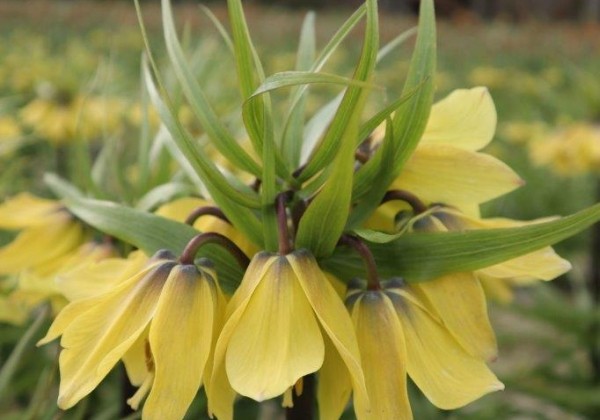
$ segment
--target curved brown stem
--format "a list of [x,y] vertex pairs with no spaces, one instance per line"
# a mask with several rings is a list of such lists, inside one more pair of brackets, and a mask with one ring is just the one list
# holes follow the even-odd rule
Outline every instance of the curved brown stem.
[[196,208],[193,212],[189,214],[185,221],[185,224],[192,225],[201,217],[206,215],[210,215],[218,218],[230,224],[231,223],[224,213],[223,213],[221,209],[215,206],[203,206]]
[[249,258],[246,255],[237,245],[228,238],[218,233],[212,232],[200,234],[195,236],[189,241],[178,261],[183,264],[193,264],[196,255],[200,248],[205,245],[210,243],[219,245],[228,251],[237,261],[242,268],[246,269],[250,262]]
[[357,237],[343,234],[339,241],[340,244],[346,245],[352,247],[360,255],[363,260],[367,274],[367,290],[380,290],[382,289],[377,272],[376,263],[373,255],[367,245]]
[[381,204],[391,201],[398,200],[403,201],[410,205],[416,215],[424,212],[429,208],[415,195],[405,190],[398,190],[393,190],[387,191],[382,200],[381,199]]

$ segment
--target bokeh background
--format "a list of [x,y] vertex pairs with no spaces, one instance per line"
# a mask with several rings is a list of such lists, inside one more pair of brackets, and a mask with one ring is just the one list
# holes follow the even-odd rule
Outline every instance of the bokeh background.
[[[488,86],[498,111],[497,137],[486,151],[499,157],[516,170],[527,183],[518,190],[484,206],[484,214],[522,219],[569,214],[600,200],[600,0],[436,0],[439,19],[437,99],[457,88]],[[131,145],[140,135],[143,110],[140,83],[140,62],[143,45],[132,1],[109,0],[0,0],[0,198],[8,197],[26,189],[47,196],[41,177],[45,171],[66,172],[69,166],[64,149],[85,137],[94,150],[107,143],[115,145],[109,159],[118,165],[136,152]],[[557,250],[573,262],[573,271],[551,283],[516,289],[513,297],[490,302],[490,313],[499,338],[500,356],[492,367],[507,388],[453,413],[437,410],[415,392],[413,400],[416,419],[600,419],[600,341],[598,308],[600,284],[600,234],[596,228],[558,245]],[[121,397],[119,371],[79,407],[64,413],[55,408],[57,376],[55,356],[34,347],[35,333],[15,366],[10,385],[0,393],[0,419],[69,418],[104,419],[119,418]],[[318,46],[322,46],[361,1],[356,0],[257,0],[245,2],[250,28],[268,73],[293,69],[301,22],[309,9],[317,9]],[[237,98],[233,65],[215,29],[195,1],[174,1],[179,26],[193,62],[202,70],[203,85],[218,110],[226,111]],[[381,0],[381,34],[383,43],[416,24],[417,0]],[[385,59],[377,75],[377,83],[387,87],[391,98],[401,90],[411,51],[411,40]],[[6,367],[32,320],[25,318],[0,323],[0,366]],[[141,1],[152,44],[168,76],[168,67],[162,44],[159,1]],[[325,70],[349,75],[360,50],[361,31],[356,29]],[[207,2],[217,18],[226,23],[225,1]],[[119,179],[114,180],[115,194],[127,203],[127,191],[119,190]],[[240,416],[258,415],[252,406]],[[326,88],[312,98],[316,107]],[[184,108],[180,117],[194,125]],[[151,114],[152,129],[159,127]]]

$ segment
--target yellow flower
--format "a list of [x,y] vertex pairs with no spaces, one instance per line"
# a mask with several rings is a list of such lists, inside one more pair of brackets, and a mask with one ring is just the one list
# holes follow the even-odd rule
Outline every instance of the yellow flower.
[[[411,286],[404,285],[402,281],[392,279],[382,290],[350,291],[347,302],[351,309],[353,322],[355,327],[371,405],[370,411],[354,406],[358,419],[411,419],[412,414],[407,393],[406,378],[407,374],[434,405],[443,409],[454,409],[465,405],[487,393],[504,388],[482,359],[469,353],[455,338],[441,319],[430,311]],[[338,416],[344,408],[338,403]]]
[[[525,285],[537,280],[551,280],[565,273],[571,269],[571,264],[557,254],[552,247],[548,246],[533,252],[475,271],[474,275],[479,279],[490,296],[504,302],[509,301],[512,297],[512,285]],[[488,218],[484,219],[468,216],[455,209],[440,206],[434,209],[424,218],[413,222],[413,226],[421,225],[420,229],[427,229],[424,224],[435,224],[436,230],[447,231],[464,231],[482,229],[507,228],[516,227],[547,221],[547,218],[530,221],[521,221],[504,218]]]
[[11,230],[21,230],[13,241],[0,249],[0,274],[17,274],[27,269],[34,269],[54,261],[75,251],[85,240],[83,228],[64,208],[60,202],[38,198],[26,193],[22,193],[0,205],[0,229]]
[[144,418],[179,419],[183,417],[198,390],[210,373],[208,367],[219,315],[218,307],[223,299],[213,270],[193,265],[178,264],[169,253],[158,252],[143,269],[103,294],[73,301],[60,312],[47,334],[38,344],[45,344],[60,336],[62,349],[59,360],[61,376],[58,404],[63,409],[70,408],[94,389],[127,352],[138,352],[137,356],[129,354],[135,361],[144,360],[146,373],[137,372],[136,378],[144,381],[139,390],[128,402],[136,409],[144,396],[148,394],[143,413]]
[[209,411],[221,419],[232,419],[233,390],[242,395],[261,401],[282,395],[304,376],[317,371],[322,366],[325,353],[325,341],[330,341],[337,355],[341,358],[355,389],[355,404],[366,409],[368,405],[358,349],[350,318],[342,302],[310,253],[305,250],[299,250],[284,256],[263,252],[255,254],[240,285],[227,307],[227,319],[217,343],[215,351],[215,366],[208,395],[209,399]]
[[539,138],[529,144],[529,153],[533,162],[538,165],[548,166],[556,173],[562,176],[574,176],[589,173],[600,173],[600,127],[588,124],[576,123],[550,133],[544,138]]
[[[480,204],[507,193],[523,184],[521,178],[505,164],[496,158],[479,151],[488,145],[492,139],[496,126],[496,111],[488,90],[480,87],[467,90],[456,90],[442,100],[433,105],[425,131],[416,149],[399,176],[389,188],[410,191],[426,203],[442,203],[456,207],[469,214],[478,214]],[[400,208],[398,203],[387,203],[379,208],[375,216],[367,225],[373,228],[389,231],[393,230],[389,223]],[[378,130],[374,135],[375,141],[383,137],[383,130]]]

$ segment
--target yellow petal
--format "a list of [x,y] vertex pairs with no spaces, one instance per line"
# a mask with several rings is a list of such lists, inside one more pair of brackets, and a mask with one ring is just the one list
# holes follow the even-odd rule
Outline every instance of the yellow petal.
[[276,261],[273,254],[262,252],[253,256],[242,281],[229,302],[224,317],[225,321],[215,347],[210,384],[206,389],[208,400],[208,410],[211,417],[215,415],[219,420],[228,420],[233,418],[233,405],[235,398],[235,392],[230,384],[225,367],[225,360],[227,348],[232,335],[241,317],[244,313],[252,295],[260,283],[264,275]]
[[[551,280],[569,271],[572,267],[568,261],[562,258],[549,246],[530,253],[477,271],[489,277],[512,279],[518,281],[525,281],[538,279],[545,280]],[[556,218],[545,218],[528,221],[522,221],[503,218],[494,218],[482,219],[467,216],[451,209],[446,209],[438,213],[438,217],[442,217],[446,224],[451,223],[455,226],[456,230],[469,230],[520,227],[548,221]]]
[[157,215],[177,221],[182,222],[197,208],[202,206],[211,205],[208,201],[199,198],[191,197],[187,197],[172,201],[172,202],[162,205],[156,212]]
[[511,302],[514,297],[514,295],[510,281],[505,279],[495,278],[488,277],[483,274],[479,272],[475,274],[480,280],[487,297],[503,304],[507,304]]
[[437,315],[456,340],[472,355],[490,361],[497,357],[497,345],[494,332],[488,318],[487,305],[484,292],[477,278],[471,273],[455,273],[431,281],[410,285],[411,289],[417,294],[430,312]]
[[364,419],[383,420],[412,419],[412,413],[407,391],[406,363],[408,358],[402,326],[391,302],[387,296],[380,292],[367,292],[360,296],[354,305],[352,316],[355,325],[370,402],[370,410],[355,408],[358,419]]
[[537,279],[544,280],[551,280],[569,271],[572,267],[569,261],[563,259],[550,247],[546,247],[537,251],[515,258],[493,266],[487,267],[478,271],[490,277],[499,278],[509,278],[518,281],[525,281]]
[[406,340],[407,354],[407,369],[408,373],[415,383],[433,404],[442,409],[454,409],[465,405],[490,392],[503,389],[504,387],[481,359],[468,354],[464,349],[439,322],[434,319],[418,305],[413,304],[412,300],[404,297],[405,291],[387,292],[395,308],[402,325]]
[[201,385],[205,367],[211,351],[212,344],[216,295],[212,286],[207,279],[203,278],[195,265],[179,265],[173,268],[161,293],[156,313],[150,327],[149,340],[154,361],[155,373],[154,383],[144,406],[144,417],[160,419],[182,419]]
[[306,250],[298,250],[288,256],[289,261],[309,302],[323,329],[329,337],[346,365],[352,381],[354,393],[354,403],[360,410],[369,408],[369,401],[364,376],[360,361],[360,355],[351,319],[343,303],[319,267],[313,256]]
[[63,219],[61,218],[54,223],[32,227],[22,231],[11,243],[0,249],[0,274],[15,274],[25,269],[49,262],[75,249],[83,240],[83,231],[81,226],[69,219]]
[[487,89],[482,87],[476,88],[455,90],[445,98],[433,105],[429,119],[419,147],[428,144],[443,144],[474,151],[479,150],[486,146],[492,139],[495,131],[497,119],[494,103]]
[[159,261],[151,266],[152,270],[146,270],[128,280],[110,292],[98,297],[73,302],[73,305],[87,305],[91,302],[96,303],[72,321],[64,330],[61,341],[62,350],[59,360],[61,376],[58,404],[63,409],[69,408],[94,389],[143,332],[154,314],[160,293],[172,264]]
[[[12,230],[41,225],[51,223],[57,216],[60,218],[59,214],[57,213],[62,206],[59,202],[36,197],[28,193],[21,193],[5,201],[0,207],[0,228]],[[63,212],[64,217],[69,217],[67,212]]]
[[122,282],[130,278],[136,273],[142,270],[143,266],[147,263],[148,259],[141,251],[134,251],[126,258],[110,258],[89,264],[82,264],[70,271],[58,274],[56,280],[57,288],[67,299],[71,301],[99,295],[109,291]]
[[408,190],[426,202],[439,202],[457,207],[466,206],[482,203],[507,193],[524,184],[516,173],[505,164],[492,156],[455,147],[435,144],[437,145],[420,145],[405,166],[399,178],[392,184],[394,188]]
[[323,363],[324,345],[320,330],[311,307],[286,257],[275,257],[276,261],[264,275],[251,297],[231,336],[226,356],[226,371],[232,387],[239,393],[259,401],[269,399],[282,394],[300,378],[319,369]]
[[132,385],[139,386],[145,382],[150,374],[152,374],[153,362],[148,340],[149,328],[147,328],[136,340],[122,357],[129,380]]
[[317,395],[318,406],[320,419],[325,420],[335,420],[339,419],[348,403],[352,390],[352,383],[345,362],[340,356],[338,351],[327,335],[324,335],[325,353],[323,364],[318,374]]

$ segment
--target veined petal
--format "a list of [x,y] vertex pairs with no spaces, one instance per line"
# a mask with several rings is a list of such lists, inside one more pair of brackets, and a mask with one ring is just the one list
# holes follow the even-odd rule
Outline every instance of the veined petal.
[[227,348],[232,335],[235,330],[240,319],[244,313],[252,295],[265,274],[276,261],[272,254],[261,252],[253,257],[248,267],[241,283],[228,303],[224,317],[225,321],[215,347],[213,362],[211,368],[211,373],[210,385],[206,387],[208,399],[208,410],[211,417],[215,415],[220,420],[228,420],[233,418],[233,405],[235,398],[235,392],[230,384],[225,367],[225,360]]
[[273,257],[277,260],[266,273],[254,291],[230,339],[226,355],[226,371],[232,387],[239,393],[259,401],[269,399],[282,394],[300,378],[319,369],[323,363],[324,353],[324,345],[320,330],[311,307],[286,257]]
[[24,269],[51,261],[72,250],[78,246],[83,240],[83,231],[82,226],[70,219],[61,219],[54,223],[32,227],[22,231],[11,243],[0,249],[0,274],[15,274]]
[[364,375],[361,365],[358,346],[351,319],[343,303],[320,269],[314,257],[306,250],[298,250],[288,256],[289,261],[309,302],[321,325],[344,361],[351,377],[354,391],[354,405],[360,410],[368,410],[369,402]]
[[[153,316],[161,290],[174,263],[160,261],[152,265],[152,270],[143,272],[117,287],[114,291],[98,296],[94,305],[71,322],[64,331],[61,341],[62,350],[59,360],[61,376],[58,404],[63,409],[69,408],[94,389],[143,332]],[[73,304],[87,304],[95,298],[73,302]]]
[[76,300],[99,295],[112,290],[115,286],[128,279],[142,270],[144,266],[148,261],[148,257],[140,251],[134,251],[126,258],[110,258],[89,264],[85,265],[81,265],[68,272],[57,275],[56,279],[57,289],[70,301]]
[[126,371],[128,377],[131,384],[138,387],[143,384],[153,369],[153,361],[149,346],[149,328],[147,327],[145,331],[140,334],[136,340],[126,352],[122,358]]
[[432,403],[441,409],[454,409],[465,405],[490,392],[503,389],[503,385],[488,368],[481,358],[470,355],[464,349],[439,322],[435,320],[418,305],[413,304],[411,299],[404,299],[404,290],[386,292],[390,298],[401,322],[406,339],[407,354],[407,370],[409,375]]
[[348,403],[352,390],[352,382],[345,363],[338,351],[326,334],[323,335],[325,347],[324,363],[318,373],[317,395],[319,414],[319,418],[323,420],[335,420],[339,419]]
[[[58,212],[62,206],[59,202],[52,200],[44,199],[36,197],[28,193],[21,193],[3,202],[0,206],[0,228],[5,229],[13,230],[42,225],[50,223],[58,216]],[[65,211],[64,216],[69,217]]]
[[470,354],[488,361],[494,360],[497,356],[497,345],[495,335],[489,320],[485,295],[478,279],[471,273],[455,273],[430,281],[411,285],[411,290],[415,292],[431,313],[437,314],[450,333]]
[[525,255],[479,270],[478,271],[490,277],[499,278],[512,279],[516,281],[545,280],[551,280],[569,271],[572,267],[570,262],[562,258],[550,247],[546,247]]
[[511,302],[514,296],[510,280],[489,277],[479,272],[476,272],[476,276],[479,278],[483,288],[486,294],[486,296],[503,304],[507,304]]
[[358,419],[364,419],[383,420],[412,419],[412,413],[407,391],[406,363],[408,359],[404,335],[400,321],[389,298],[380,292],[365,292],[354,304],[352,315],[361,354],[361,359],[370,400],[370,410],[360,409],[355,409]]
[[150,346],[154,360],[155,372],[154,382],[143,411],[144,417],[160,419],[182,419],[201,385],[205,367],[212,348],[216,294],[208,279],[204,278],[194,265],[178,265],[172,269],[161,293],[155,315],[151,323],[149,336]]
[[403,171],[393,184],[393,188],[408,190],[426,202],[440,202],[458,207],[465,206],[482,203],[507,193],[522,185],[523,181],[514,171],[501,161],[489,155],[449,146],[436,144],[419,146],[405,166]]
[[488,144],[492,139],[496,128],[497,118],[495,107],[492,99],[487,89],[483,87],[478,87],[471,89],[462,89],[453,91],[445,98],[433,105],[427,125],[419,146],[429,144],[444,144],[472,151],[480,150]]

